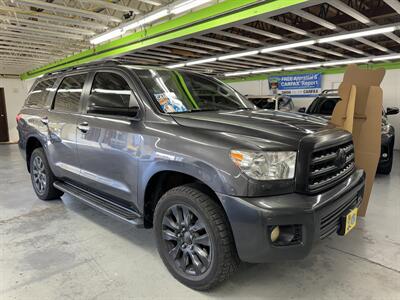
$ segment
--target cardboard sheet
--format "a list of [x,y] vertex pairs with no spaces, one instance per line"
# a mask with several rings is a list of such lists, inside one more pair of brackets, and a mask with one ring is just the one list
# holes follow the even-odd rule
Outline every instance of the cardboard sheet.
[[385,69],[370,70],[362,69],[354,65],[349,65],[346,70],[343,81],[339,88],[339,94],[342,100],[336,105],[332,115],[331,123],[352,133],[355,150],[355,161],[357,168],[365,169],[366,175],[366,185],[362,203],[359,212],[359,216],[365,216],[373,184],[380,155],[381,143],[381,133],[382,103],[383,93],[380,85],[385,74]]

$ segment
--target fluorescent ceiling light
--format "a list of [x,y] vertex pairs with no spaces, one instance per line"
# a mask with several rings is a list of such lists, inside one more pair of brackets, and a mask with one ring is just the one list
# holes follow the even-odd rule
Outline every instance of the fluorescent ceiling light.
[[172,7],[171,12],[173,14],[179,14],[194,8],[202,5],[206,3],[212,1],[210,0],[189,0],[187,1],[186,1],[176,5],[177,6]]
[[240,72],[235,72],[227,73],[223,74],[227,77],[232,76],[234,76],[247,75],[251,73],[251,71],[238,71]]
[[389,26],[391,27],[380,28],[376,29],[368,30],[352,33],[338,35],[330,37],[323,38],[318,40],[318,43],[326,43],[330,42],[356,38],[386,33],[392,32],[396,30],[396,26]]
[[131,23],[126,24],[126,25],[121,28],[117,28],[111,31],[93,38],[90,41],[91,44],[99,44],[105,41],[112,39],[121,35],[125,33],[126,31],[134,29],[143,25],[151,23],[168,15],[169,15],[169,13],[168,9],[164,9],[157,12],[150,14],[139,20]]
[[236,58],[247,56],[257,55],[260,52],[257,50],[253,50],[255,51],[251,51],[239,53],[233,54],[222,56],[219,57],[218,60],[226,60]]
[[173,69],[174,68],[180,68],[185,66],[185,63],[178,63],[180,64],[176,64],[167,66],[167,68]]
[[347,60],[335,61],[324,63],[323,64],[324,67],[331,66],[342,65],[353,64],[362,63],[366,63],[371,60],[368,58],[363,58],[359,59]]
[[283,69],[279,67],[280,68],[273,68],[259,69],[252,71],[251,70],[251,74],[269,73],[272,72],[282,71]]
[[211,62],[213,62],[217,60],[218,59],[214,57],[212,58],[205,59],[194,61],[192,61],[185,64],[188,66],[200,64]]
[[122,29],[118,28],[111,31],[93,38],[91,40],[90,38],[90,43],[93,44],[99,44],[103,42],[117,37],[123,34],[123,33]]
[[136,28],[153,22],[166,16],[170,14],[169,13],[168,9],[164,9],[157,12],[150,14],[139,20],[132,23],[128,23],[128,24],[122,27],[123,31],[125,32]]
[[314,40],[308,40],[310,41],[305,41],[301,42],[288,44],[276,46],[274,47],[264,48],[266,49],[261,50],[261,53],[267,53],[282,50],[294,48],[306,46],[315,44],[317,42]]
[[392,55],[389,55],[373,58],[372,61],[378,61],[393,60],[400,59],[400,54],[396,54]]
[[312,64],[299,65],[289,66],[282,69],[286,70],[290,70],[303,69],[312,68],[321,67],[322,64],[320,63],[316,63]]

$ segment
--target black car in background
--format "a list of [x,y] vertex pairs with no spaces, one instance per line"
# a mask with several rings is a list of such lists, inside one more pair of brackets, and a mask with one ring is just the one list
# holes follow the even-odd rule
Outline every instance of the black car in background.
[[[380,159],[377,172],[381,174],[390,174],[392,169],[393,159],[393,153],[395,137],[395,131],[394,127],[390,124],[387,115],[394,115],[399,113],[399,108],[395,107],[388,107],[386,110],[382,108],[382,118],[381,133],[382,131],[381,140],[381,152]],[[325,90],[315,99],[313,101],[307,109],[304,107],[299,109],[299,112],[304,112],[308,114],[319,115],[325,118],[330,118],[333,112],[333,110],[340,98],[338,90]]]
[[259,108],[264,109],[268,109],[284,111],[293,111],[294,109],[294,105],[291,97],[286,95],[275,95],[277,96],[271,95],[246,95],[246,98]]

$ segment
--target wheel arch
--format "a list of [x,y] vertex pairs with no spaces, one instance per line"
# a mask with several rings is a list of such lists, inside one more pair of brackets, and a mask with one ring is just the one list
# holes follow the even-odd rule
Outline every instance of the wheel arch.
[[162,195],[169,190],[175,187],[183,185],[190,185],[198,189],[212,198],[223,210],[225,214],[226,214],[223,206],[214,190],[210,185],[194,176],[180,171],[172,170],[162,170],[152,175],[147,182],[144,190],[143,199],[143,208],[144,224],[146,228],[152,228],[154,212],[156,206]]
[[31,156],[34,150],[38,148],[44,148],[42,143],[39,138],[35,137],[36,136],[32,136],[27,139],[25,150],[26,154],[26,160],[28,172],[30,172],[30,162]]

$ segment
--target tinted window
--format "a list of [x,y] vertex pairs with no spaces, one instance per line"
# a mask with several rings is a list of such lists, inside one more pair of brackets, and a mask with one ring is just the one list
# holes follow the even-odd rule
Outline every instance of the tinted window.
[[91,96],[89,99],[88,107],[93,107],[124,108],[136,107],[139,106],[131,89],[128,84],[120,75],[113,73],[102,72],[96,74],[93,83],[91,91]]
[[86,74],[78,74],[80,75],[75,75],[64,78],[59,87],[56,94],[54,102],[53,109],[58,111],[73,112],[78,112],[79,108],[80,100],[86,76]]
[[30,92],[27,99],[25,105],[27,106],[31,106],[42,107],[46,104],[47,97],[53,86],[55,81],[55,79],[47,79],[49,80],[44,80],[38,83]]

